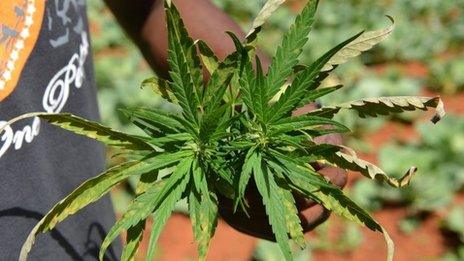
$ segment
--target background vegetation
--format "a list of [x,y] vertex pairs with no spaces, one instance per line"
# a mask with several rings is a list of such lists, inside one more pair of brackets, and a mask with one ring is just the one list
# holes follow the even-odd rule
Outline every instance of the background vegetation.
[[[310,61],[332,46],[358,31],[385,27],[388,22],[384,15],[388,14],[395,18],[396,28],[392,36],[378,47],[357,59],[341,66],[331,81],[342,83],[348,87],[328,97],[335,104],[337,97],[345,101],[367,96],[398,95],[442,94],[449,114],[438,126],[433,126],[425,119],[412,122],[411,117],[393,118],[389,121],[381,120],[357,120],[348,113],[340,115],[341,120],[355,130],[355,135],[345,142],[364,152],[363,156],[375,161],[388,173],[399,175],[412,164],[419,166],[419,173],[408,189],[396,190],[367,181],[357,180],[358,174],[350,173],[350,181],[346,190],[362,205],[376,211],[376,217],[391,230],[398,249],[398,260],[410,260],[420,257],[444,260],[464,260],[464,93],[464,2],[449,0],[422,0],[418,1],[398,0],[333,0],[321,2],[318,18],[303,60]],[[149,90],[139,90],[139,83],[152,74],[135,47],[123,33],[101,1],[88,1],[100,105],[103,121],[113,127],[125,130],[132,130],[116,108],[127,106],[164,106]],[[299,260],[330,258],[341,260],[348,257],[356,259],[361,251],[365,259],[370,253],[374,259],[379,249],[371,249],[367,246],[377,239],[368,232],[336,219],[332,219],[309,235],[311,249],[300,252]],[[261,49],[270,54],[274,51],[282,34],[293,20],[294,14],[306,1],[292,0],[275,14],[264,29]],[[213,0],[245,29],[266,0]],[[277,249],[271,242],[253,242],[254,253],[241,253],[249,259],[262,260],[280,260]],[[124,209],[129,197],[125,188],[112,193],[117,210]],[[164,249],[162,243],[160,260],[172,260]],[[410,240],[424,235],[429,236],[422,240]],[[238,259],[219,255],[223,259]],[[420,249],[425,245],[433,249]]]

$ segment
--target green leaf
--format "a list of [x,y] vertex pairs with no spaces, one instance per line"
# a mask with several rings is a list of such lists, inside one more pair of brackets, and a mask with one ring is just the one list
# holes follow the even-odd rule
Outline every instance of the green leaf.
[[[332,71],[326,71],[324,72],[320,72],[316,78],[312,81],[311,81],[306,93],[297,105],[296,108],[302,107],[314,101],[313,99],[315,99],[319,98],[313,98],[313,95],[327,95],[325,94],[323,89],[328,88],[332,88],[330,87],[319,88],[324,80],[326,80]],[[318,93],[319,89],[322,89],[320,94]]]
[[213,142],[212,135],[220,135],[220,133],[226,136],[228,135],[227,126],[224,128],[221,123],[227,118],[231,116],[229,114],[230,110],[230,104],[225,104],[213,111],[203,118],[200,131],[201,139],[204,142]]
[[212,76],[206,88],[205,103],[204,107],[205,111],[205,116],[206,118],[212,113],[220,106],[224,99],[224,95],[230,84],[233,74],[233,67],[229,67],[223,68],[221,68],[215,71]]
[[158,181],[158,176],[159,172],[158,170],[150,172],[146,173],[145,173],[141,175],[138,182],[137,183],[135,193],[137,195],[143,194],[149,188],[154,185],[158,182],[163,182],[162,180]]
[[[195,237],[198,243],[199,256],[199,260],[206,260],[208,250],[211,238],[214,234],[217,225],[218,209],[216,196],[209,190],[205,176],[198,188],[195,184],[196,190],[191,189],[189,196],[189,203],[190,217]],[[196,173],[192,172],[193,175],[204,174],[204,172]]]
[[201,40],[197,40],[196,43],[198,45],[198,49],[200,53],[200,57],[203,63],[210,74],[212,75],[219,66],[219,60],[212,50],[207,44],[207,43]]
[[427,107],[435,108],[435,114],[431,120],[434,124],[435,123],[442,119],[445,115],[443,103],[439,97],[434,97],[432,98],[428,97],[406,96],[398,96],[394,97],[383,97],[365,98],[360,100],[348,102],[339,105],[327,106],[309,113],[313,115],[326,115],[327,117],[331,117],[342,109],[349,109],[357,111],[360,117],[364,118],[368,116],[373,117],[380,115],[389,115],[395,113],[400,113],[405,111],[422,110],[427,110]]
[[255,100],[256,94],[254,88],[255,75],[253,69],[252,64],[247,54],[241,52],[241,62],[243,67],[239,79],[240,90],[242,93],[242,98],[244,103],[252,112],[256,113]]
[[311,194],[311,197],[319,202],[324,205],[324,207],[345,218],[358,224],[366,226],[372,230],[381,232],[383,230],[380,226],[369,214],[350,199],[345,195],[343,193],[340,189],[334,187],[331,189],[322,188],[318,191],[316,191]]
[[340,107],[333,106],[335,107],[329,106],[325,106],[323,107],[309,112],[304,115],[321,117],[332,119],[341,109]]
[[155,76],[144,80],[141,84],[141,88],[148,88],[152,89],[155,93],[159,95],[166,100],[172,103],[177,103],[177,101],[175,97],[174,98],[172,94],[170,94],[171,90],[171,88],[168,82],[168,81],[157,76]]
[[295,21],[284,36],[281,44],[277,49],[276,53],[269,68],[267,80],[267,83],[269,90],[267,99],[271,99],[279,90],[293,71],[293,67],[298,64],[298,58],[302,51],[303,46],[305,45],[308,39],[308,35],[312,27],[313,22],[318,3],[318,0],[311,0],[305,7],[300,14],[296,17]]
[[169,47],[168,54],[168,60],[170,67],[170,75],[172,79],[172,90],[183,110],[185,118],[194,125],[198,124],[197,110],[200,100],[199,94],[203,92],[202,77],[202,72],[200,62],[196,52],[196,48],[193,41],[189,36],[181,18],[175,6],[171,5],[170,7],[166,6],[166,15],[168,30],[168,43]]
[[153,214],[154,223],[153,224],[149,242],[146,260],[152,260],[156,244],[156,243],[163,228],[171,214],[175,206],[176,202],[180,200],[186,189],[190,179],[190,171],[192,162],[192,158],[188,158],[183,160],[177,167],[173,173],[171,178],[166,182],[167,184],[163,188],[164,191],[161,191],[156,198],[161,200],[155,210]]
[[192,164],[191,169],[192,176],[194,183],[194,189],[197,189],[195,190],[200,191],[200,189],[205,178],[204,172],[203,171],[198,160],[199,159],[195,159]]
[[67,113],[57,114],[40,113],[35,115],[46,120],[50,123],[77,134],[91,138],[104,143],[110,146],[122,147],[127,149],[146,150],[153,150],[153,148],[143,140],[131,135],[121,132],[113,130],[110,128],[95,122],[90,121]]
[[195,189],[191,189],[188,199],[189,214],[192,227],[195,238],[198,243],[202,228],[201,227],[200,218],[200,214],[202,210],[201,207],[201,194]]
[[[304,70],[297,74],[297,75],[292,83],[279,98],[273,97],[273,100],[277,99],[277,101],[274,105],[272,115],[268,122],[272,122],[278,120],[283,116],[290,113],[297,108],[301,100],[304,98],[305,94],[313,88],[317,88],[319,86],[313,84],[321,73],[320,71],[330,58],[345,46],[359,37],[363,33],[361,32],[336,46],[330,50]],[[272,95],[274,96],[278,91],[278,90]]]
[[[301,116],[291,117],[285,118],[277,122],[270,127],[270,131],[269,136],[274,136],[283,133],[291,131],[302,130],[316,130],[328,125],[336,127],[337,128],[332,128],[333,131],[341,133],[345,132],[349,132],[349,129],[341,123],[322,117],[315,116],[309,115],[303,115]],[[328,131],[331,129],[324,129],[324,131]]]
[[370,49],[388,37],[392,32],[394,28],[394,21],[392,17],[388,16],[386,17],[391,21],[391,25],[384,29],[373,31],[365,32],[361,35],[355,40],[346,46],[342,49],[328,61],[322,69],[322,71],[327,71],[331,70],[336,66],[345,63],[349,59],[357,56],[361,54],[361,53]]
[[[192,159],[191,157],[182,160],[176,168],[172,176],[168,178],[162,186],[152,186],[143,194],[137,197],[124,214],[120,220],[118,220],[108,233],[104,240],[100,249],[100,260],[102,260],[107,248],[123,230],[134,226],[139,222],[146,219],[151,213],[162,205],[166,204],[166,200],[174,200],[174,198],[170,197],[172,193],[178,193],[182,194],[185,189],[184,183],[188,181],[188,177],[184,177],[186,176],[185,166],[191,167]],[[180,196],[178,197],[173,204],[175,204],[180,198]],[[172,203],[172,201],[168,201],[167,203]]]
[[182,194],[189,179],[185,169],[187,165],[189,168],[192,161],[192,157],[188,157],[182,160],[176,168],[172,175],[164,182],[158,183],[151,186],[142,194],[137,197],[122,217],[111,229],[108,233],[100,249],[100,260],[102,260],[107,248],[124,229],[129,229],[138,224],[141,220],[145,220],[153,211],[157,212],[160,208],[169,211],[165,209],[165,205],[175,204],[180,198],[180,194],[177,198],[178,193]]
[[[248,85],[252,88],[252,82],[254,78],[253,68],[251,62],[253,55],[254,57],[255,49],[254,42],[243,45],[239,38],[232,32],[228,31],[226,33],[230,36],[236,48],[236,52],[235,52],[228,56],[224,62],[225,66],[234,66],[236,69],[234,76],[231,82],[230,94],[227,95],[227,101],[235,102],[239,96],[241,88],[239,88],[242,75],[246,76],[246,80]],[[244,73],[245,68],[246,70],[245,74]]]
[[265,207],[273,232],[286,260],[293,260],[289,243],[289,238],[287,232],[287,226],[285,218],[285,211],[282,200],[279,196],[278,186],[275,182],[274,178],[267,168],[263,163],[261,154],[257,152],[257,162],[253,166],[253,173],[255,182],[259,192],[262,196]]
[[[162,147],[166,151],[171,151],[171,147],[174,145],[181,145],[185,143],[193,140],[193,138],[191,134],[187,133],[179,133],[177,134],[169,134],[163,137],[155,138],[147,138],[146,141],[151,144],[158,147]],[[178,149],[178,146],[173,149]]]
[[[146,220],[141,220],[136,225],[131,227],[127,230],[126,243],[122,252],[121,260],[129,260],[134,261],[141,241],[143,237],[143,232],[145,228]],[[135,191],[136,195],[140,195],[146,192],[149,188],[156,187],[159,189],[165,184],[164,180],[158,180],[158,171],[152,171],[154,172],[145,173],[141,175]]]
[[234,115],[236,116],[231,116],[232,112],[235,108],[234,108],[229,104],[227,104],[225,109],[225,113],[222,113],[222,117],[218,120],[217,124],[216,124],[214,132],[210,134],[209,139],[210,142],[214,142],[216,141],[224,138],[230,136],[230,132],[228,130],[232,123],[237,120],[240,116],[240,114]]
[[158,169],[167,167],[178,161],[183,157],[188,156],[190,152],[183,151],[178,153],[169,155],[161,155],[157,157],[148,159],[141,161],[136,161],[128,162],[112,168],[100,175],[85,182],[65,198],[53,207],[39,222],[30,233],[21,250],[20,260],[25,261],[35,240],[35,236],[39,233],[43,233],[52,229],[60,222],[69,216],[75,213],[89,204],[94,202],[103,196],[113,187],[125,179],[131,176],[144,174]]
[[227,163],[224,159],[220,157],[210,158],[208,162],[209,166],[217,175],[215,181],[213,182],[217,189],[217,192],[226,197],[230,199],[234,198],[235,192],[233,186],[233,176],[232,169],[228,167]]
[[159,135],[166,134],[171,134],[180,132],[185,130],[184,126],[171,115],[168,113],[154,109],[142,108],[137,108],[135,109],[120,109],[133,123],[137,123],[149,129],[154,133],[159,133]]
[[256,153],[255,152],[255,148],[250,148],[247,153],[242,167],[241,172],[238,178],[237,194],[234,200],[234,210],[236,210],[238,205],[243,198],[247,186],[253,170],[253,166],[256,164],[259,164],[258,158],[258,154]]
[[255,33],[256,29],[262,26],[266,21],[278,7],[286,1],[284,0],[268,0],[255,18],[252,24],[252,27],[247,34],[246,38],[248,38],[254,33]]
[[143,232],[145,228],[145,220],[142,220],[134,226],[130,227],[127,232],[126,240],[126,244],[124,246],[123,251],[121,256],[121,260],[126,261],[130,261],[135,260],[135,256],[137,252],[140,245],[140,241],[141,241],[143,236]]
[[309,91],[305,96],[302,101],[304,104],[308,104],[315,101],[319,98],[329,94],[343,87],[343,85],[335,85],[337,86],[329,87],[319,88],[315,90]]
[[300,184],[302,182],[309,185],[316,186],[315,189],[319,189],[320,187],[331,188],[332,186],[309,166],[308,167],[309,163],[299,161],[293,157],[285,155],[278,151],[271,149],[269,154],[266,155],[273,160],[267,161],[270,166],[276,171],[286,173],[286,178],[288,178],[291,183],[296,183]]
[[267,122],[269,111],[268,106],[269,108],[268,101],[269,103],[268,94],[268,89],[266,81],[260,60],[258,56],[256,56],[256,76],[253,82],[252,89],[254,104],[254,112],[263,122]]

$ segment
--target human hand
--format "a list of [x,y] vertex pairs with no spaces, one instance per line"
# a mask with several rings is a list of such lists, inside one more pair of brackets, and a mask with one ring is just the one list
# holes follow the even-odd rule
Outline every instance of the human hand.
[[[257,189],[255,184],[251,182],[245,193],[245,199],[249,206],[248,216],[243,210],[239,208],[234,213],[234,204],[232,200],[219,195],[219,212],[222,218],[231,226],[237,230],[256,237],[266,239],[272,241],[276,241],[270,225],[268,219],[261,197]],[[321,205],[315,203],[313,200],[307,199],[300,195],[294,192],[294,197],[298,211],[299,216],[304,233],[310,231],[328,219],[330,212]],[[347,179],[347,171],[334,167],[315,164],[311,164],[317,172],[327,178],[335,186],[342,188],[346,185]],[[338,134],[330,134],[315,138],[316,143],[342,144],[342,137]],[[317,108],[315,104],[310,104],[293,113],[299,115]]]
[[[245,193],[245,200],[247,200],[249,207],[248,216],[240,207],[234,213],[233,200],[219,196],[219,212],[222,218],[231,226],[237,230],[256,237],[266,239],[272,241],[276,241],[268,220],[262,200],[254,183],[251,182]],[[311,200],[294,193],[294,196],[299,216],[303,230],[305,233],[313,229],[328,219],[330,212],[321,205],[317,204]],[[347,175],[345,170],[333,167],[323,167],[316,171],[328,179],[330,182],[338,187],[343,188],[347,181]]]

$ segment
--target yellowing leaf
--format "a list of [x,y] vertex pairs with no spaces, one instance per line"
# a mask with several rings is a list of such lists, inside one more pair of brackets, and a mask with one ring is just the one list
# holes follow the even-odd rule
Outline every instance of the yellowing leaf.
[[154,168],[146,162],[142,161],[139,162],[136,161],[132,162],[128,162],[110,169],[99,176],[85,182],[68,196],[53,207],[34,228],[30,233],[26,241],[22,247],[19,259],[21,261],[26,261],[29,253],[34,243],[37,234],[43,232],[53,229],[57,224],[69,216],[75,213],[84,207],[100,198],[110,190],[114,186],[123,180],[132,175],[145,173],[150,171]]
[[388,16],[386,17],[393,23],[387,28],[374,31],[365,32],[355,40],[346,46],[342,49],[328,61],[321,71],[327,71],[333,69],[337,65],[343,64],[349,59],[355,57],[359,55],[363,52],[368,50],[388,37],[392,32],[394,28],[394,21],[392,17]]
[[400,113],[405,111],[422,110],[427,110],[427,107],[435,108],[435,114],[431,120],[435,124],[444,117],[446,113],[445,112],[443,103],[440,97],[433,97],[399,96],[393,96],[391,97],[380,97],[366,98],[359,100],[348,102],[338,105],[330,106],[326,106],[308,113],[310,115],[325,117],[332,117],[342,109],[349,109],[357,111],[362,118],[369,116],[371,117],[375,117],[379,115],[388,115],[396,113]]
[[159,95],[163,98],[170,102],[176,102],[177,104],[177,100],[174,95],[170,94],[171,90],[171,87],[169,86],[169,82],[157,76],[152,77],[144,80],[141,84],[141,88],[148,88],[152,89],[155,93]]
[[137,225],[130,227],[127,231],[126,241],[126,245],[124,246],[123,251],[121,256],[121,260],[135,261],[135,255],[136,255],[142,239],[144,230],[145,228],[145,220],[141,220]]
[[301,248],[305,248],[306,244],[300,219],[298,213],[298,209],[296,208],[295,201],[291,192],[288,190],[278,187],[278,191],[281,198],[284,210],[284,214],[285,222],[287,226],[287,229],[291,237],[297,245]]
[[285,2],[285,0],[268,0],[260,11],[257,16],[254,20],[251,28],[246,37],[247,38],[254,33],[256,29],[264,24],[265,22],[279,6]]
[[399,179],[394,178],[389,176],[381,169],[375,165],[367,161],[358,158],[356,154],[352,150],[349,155],[340,151],[326,158],[331,162],[342,168],[348,169],[359,172],[365,176],[371,179],[375,179],[382,180],[394,187],[403,187],[409,185],[411,179],[413,175],[417,170],[417,167],[412,167]]
[[200,53],[200,57],[203,63],[210,74],[213,74],[215,70],[219,67],[219,61],[217,57],[214,53],[212,49],[207,45],[207,43],[201,40],[197,40],[196,43],[198,45],[198,49]]
[[113,130],[111,128],[104,126],[99,123],[81,118],[77,116],[67,113],[62,113],[58,114],[41,112],[35,112],[31,113],[25,114],[11,120],[0,128],[0,135],[6,127],[21,120],[34,117],[38,117],[47,121],[52,124],[77,134],[85,136],[96,140],[105,143],[106,145],[136,150],[153,150],[153,147],[142,139],[125,133]]
[[[218,211],[218,204],[216,196],[209,191],[207,182],[204,178],[199,187],[196,191],[192,189],[189,196],[189,208],[193,231],[196,240],[198,244],[199,260],[206,261],[207,254],[211,239],[213,236],[217,225]],[[203,174],[197,171],[198,173],[192,172],[193,175],[199,175]]]

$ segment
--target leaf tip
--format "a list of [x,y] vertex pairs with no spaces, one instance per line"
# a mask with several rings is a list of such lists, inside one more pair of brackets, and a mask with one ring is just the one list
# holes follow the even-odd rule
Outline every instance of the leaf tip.
[[412,167],[411,167],[399,181],[399,187],[409,186],[407,185],[409,185],[413,175],[417,172],[418,168],[414,166]]
[[388,233],[385,228],[381,227],[383,235],[384,235],[385,241],[387,245],[387,261],[393,261],[394,254],[394,250],[395,246],[393,241]]
[[444,108],[444,104],[439,96],[438,96],[433,99],[437,100],[437,103],[435,109],[435,115],[432,117],[431,122],[435,124],[441,120],[446,114],[446,112]]
[[390,21],[392,24],[391,26],[394,26],[395,22],[394,18],[393,17],[389,15],[385,15]]

